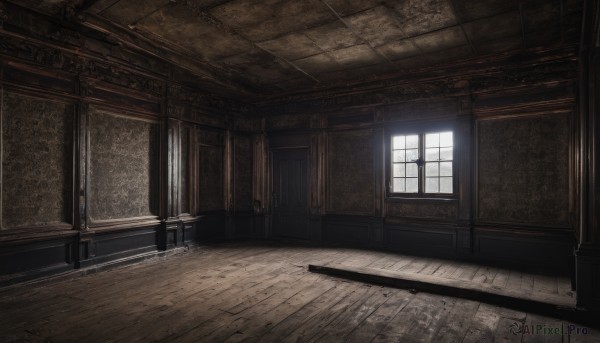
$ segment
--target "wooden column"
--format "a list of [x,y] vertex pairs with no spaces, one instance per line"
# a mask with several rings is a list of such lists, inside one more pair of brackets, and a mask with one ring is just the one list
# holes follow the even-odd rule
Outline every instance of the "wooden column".
[[182,230],[182,223],[178,217],[180,213],[180,165],[181,155],[180,142],[181,121],[173,118],[166,118],[163,132],[167,132],[163,135],[165,143],[162,150],[166,152],[166,163],[163,163],[163,167],[167,174],[162,176],[164,180],[166,176],[166,183],[163,188],[166,198],[165,206],[159,234],[159,249],[164,250],[168,250],[177,246]]
[[600,98],[600,31],[599,27],[600,17],[600,4],[595,1],[586,1],[580,55],[580,109],[579,125],[580,133],[580,187],[580,213],[579,242],[576,254],[576,272],[577,300],[578,306],[595,311],[600,311],[600,231],[598,217],[600,210],[600,193],[598,181],[599,176],[598,163],[600,150],[598,146]]

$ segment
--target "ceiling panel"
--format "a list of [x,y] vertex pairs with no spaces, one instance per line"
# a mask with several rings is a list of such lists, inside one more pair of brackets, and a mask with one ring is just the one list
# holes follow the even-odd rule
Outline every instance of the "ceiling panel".
[[331,51],[329,54],[342,66],[347,67],[368,65],[383,62],[382,58],[378,55],[367,45],[363,44],[364,45],[358,45],[342,49]]
[[[99,15],[107,21],[93,22],[105,31],[120,34],[116,26],[132,28],[131,34],[143,36],[153,42],[157,51],[168,49],[165,53],[173,63],[195,59],[201,65],[214,69],[210,75],[222,73],[224,78],[235,77],[226,84],[255,85],[245,89],[268,92],[274,90],[290,90],[313,86],[319,80],[321,86],[341,80],[362,80],[422,67],[430,67],[476,56],[535,47],[578,43],[582,14],[582,0],[261,0],[91,0],[7,0],[46,15],[55,15],[58,21],[62,20],[67,6],[82,6],[82,14]],[[111,38],[131,43],[136,41],[128,34]]]
[[376,49],[390,60],[394,60],[401,59],[421,54],[421,50],[413,43],[411,39],[403,39],[405,40],[394,41],[387,44],[381,46]]
[[315,44],[325,51],[338,49],[364,43],[364,41],[350,30],[346,26],[342,21],[336,21],[335,22],[305,31],[304,34],[315,42]]
[[377,7],[355,14],[343,18],[354,31],[373,46],[379,46],[391,41],[401,39],[405,37],[405,35],[400,28],[396,19],[392,11],[385,6],[377,6]]
[[424,52],[434,52],[460,46],[467,45],[468,43],[460,27],[455,26],[450,28],[445,29],[429,33],[413,38],[413,42]]
[[170,4],[170,0],[155,0],[135,1],[121,0],[104,9],[100,14],[106,18],[124,26],[135,26],[135,24],[146,16]]
[[235,55],[252,49],[251,43],[239,36],[233,33],[225,31],[204,19],[194,12],[189,10],[188,6],[181,4],[173,4],[167,6],[138,22],[137,28],[142,31],[148,32],[160,37],[167,42],[172,42],[197,54],[201,58],[206,60],[217,59],[222,57]]
[[378,6],[383,2],[380,0],[365,0],[361,1],[351,0],[322,0],[326,3],[340,16],[345,16],[366,10]]
[[339,69],[341,66],[337,63],[335,59],[330,56],[326,53],[321,54],[312,56],[297,60],[292,62],[306,72],[314,76],[329,70]]
[[402,1],[394,2],[394,7],[404,33],[409,36],[414,36],[455,25],[457,22],[451,4],[446,0],[408,0]]
[[236,0],[225,3],[210,10],[211,14],[222,22],[233,28],[241,28],[256,25],[275,16],[274,7],[280,0],[267,0],[263,1],[249,0]]
[[301,1],[291,0],[283,0],[273,5],[272,9],[273,13],[268,19],[262,20],[253,25],[245,26],[236,30],[241,34],[256,42],[270,40],[285,35],[289,33],[303,30],[319,26],[336,21],[338,19],[325,4],[317,0],[305,0]]
[[299,33],[293,33],[273,40],[257,43],[260,47],[279,57],[289,60],[293,60],[321,53],[321,50],[314,42],[304,35]]

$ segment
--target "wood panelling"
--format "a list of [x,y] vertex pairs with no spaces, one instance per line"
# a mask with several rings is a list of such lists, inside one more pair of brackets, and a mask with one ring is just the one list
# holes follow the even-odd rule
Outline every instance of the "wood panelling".
[[90,141],[89,172],[90,181],[89,208],[89,213],[91,221],[98,221],[125,218],[152,216],[158,215],[157,197],[158,185],[158,129],[156,124],[148,121],[124,117],[99,109],[92,109],[89,118]]
[[21,243],[16,245],[4,246],[0,250],[0,286],[27,280],[45,275],[49,275],[65,271],[73,268],[75,256],[75,240],[72,236],[67,238],[42,240]]
[[435,225],[410,226],[387,224],[384,226],[386,237],[386,247],[393,250],[400,251],[421,255],[446,256],[456,256],[456,230],[448,228],[435,228]]
[[73,137],[73,107],[64,103],[21,95],[16,93],[4,91],[2,108],[2,229],[19,227],[56,225],[60,223],[72,223],[72,213]]
[[523,117],[507,119],[479,120],[477,124],[478,173],[477,190],[477,219],[481,221],[500,222],[510,222],[567,227],[568,223],[569,199],[569,117],[565,115]]
[[375,182],[374,161],[373,153],[375,148],[374,131],[369,129],[366,130],[356,130],[333,132],[329,133],[328,138],[327,156],[328,160],[327,167],[327,211],[331,213],[360,214],[372,214],[374,210]]
[[180,213],[185,213],[192,214],[192,203],[191,199],[193,192],[191,188],[192,182],[192,172],[193,160],[190,152],[192,145],[190,134],[190,127],[181,127],[180,148],[180,191],[179,195],[180,199]]
[[94,238],[94,259],[96,263],[102,263],[150,252],[156,251],[157,247],[157,232],[156,228],[146,228],[139,230],[134,230],[122,232],[114,232],[96,235]]
[[282,130],[289,129],[301,129],[309,127],[310,117],[309,115],[301,114],[295,114],[293,115],[275,115],[266,117],[266,126],[267,130],[272,131]]
[[224,147],[202,146],[200,149],[200,156],[199,160],[200,165],[199,170],[200,174],[199,179],[199,208],[201,212],[206,211],[220,210],[225,208],[224,197]]
[[251,211],[253,208],[252,188],[253,174],[253,143],[251,135],[245,135],[237,132],[234,136],[234,211]]
[[574,238],[569,232],[563,232],[548,234],[541,232],[529,231],[522,229],[517,229],[510,230],[495,228],[484,228],[476,227],[473,233],[474,244],[473,242],[474,253],[479,259],[532,267],[536,269],[554,269],[555,271],[566,272],[569,268],[570,258],[573,252]]
[[197,131],[200,145],[198,149],[199,159],[199,173],[198,177],[199,185],[198,189],[199,195],[199,208],[200,212],[212,211],[225,209],[225,141],[224,132],[219,130],[201,129]]
[[410,121],[427,120],[451,117],[458,115],[465,111],[461,107],[461,101],[458,99],[451,98],[449,99],[440,99],[425,101],[414,101],[404,102],[384,107],[384,117],[386,121]]
[[424,200],[394,199],[396,200],[386,202],[386,214],[388,217],[413,218],[430,218],[450,220],[455,220],[457,216],[457,202],[452,200]]

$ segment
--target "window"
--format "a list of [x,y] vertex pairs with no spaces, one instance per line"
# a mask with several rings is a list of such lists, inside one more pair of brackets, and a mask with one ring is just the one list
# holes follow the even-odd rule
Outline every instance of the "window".
[[391,164],[390,193],[401,194],[411,193],[416,194],[453,194],[454,190],[453,155],[454,151],[453,134],[451,130],[441,132],[428,132],[416,134],[396,135],[391,135]]

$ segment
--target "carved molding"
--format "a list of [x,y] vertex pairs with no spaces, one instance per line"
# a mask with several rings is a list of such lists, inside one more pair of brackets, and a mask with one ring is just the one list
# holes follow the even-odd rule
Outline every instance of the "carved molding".
[[514,64],[507,60],[492,66],[481,66],[468,73],[461,70],[456,71],[450,70],[446,71],[445,76],[439,76],[440,72],[433,74],[413,75],[409,78],[381,81],[367,85],[331,89],[307,93],[284,96],[261,103],[261,112],[267,115],[273,115],[330,111],[335,111],[343,108],[391,104],[409,101],[446,97],[472,97],[476,94],[489,92],[508,91],[512,89],[524,88],[525,92],[531,86],[570,81],[577,79],[578,60],[570,49],[566,51],[557,51],[558,56],[546,57],[533,57],[525,63]]

